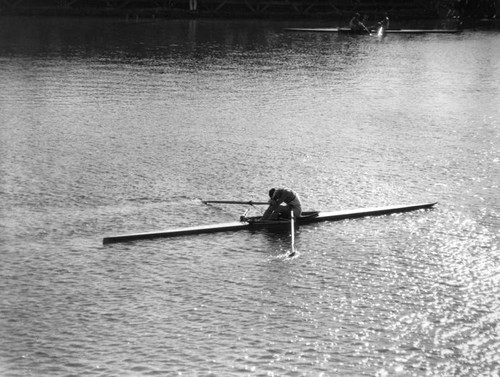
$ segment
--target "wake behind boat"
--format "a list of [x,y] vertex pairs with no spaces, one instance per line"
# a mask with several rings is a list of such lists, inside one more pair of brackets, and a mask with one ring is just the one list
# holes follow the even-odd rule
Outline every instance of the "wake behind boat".
[[[209,233],[261,229],[278,229],[281,227],[290,227],[290,220],[278,220],[260,221],[260,217],[249,217],[241,216],[240,221],[218,224],[197,226],[139,233],[126,234],[110,236],[103,238],[103,244],[132,241],[144,239],[164,238]],[[407,205],[391,206],[371,208],[366,208],[328,212],[303,212],[299,218],[296,218],[296,225],[302,225],[326,221],[337,221],[372,216],[379,216],[432,208],[437,202],[426,203]],[[233,202],[231,203],[252,204],[266,204],[266,202]],[[225,201],[216,201],[220,203]]]

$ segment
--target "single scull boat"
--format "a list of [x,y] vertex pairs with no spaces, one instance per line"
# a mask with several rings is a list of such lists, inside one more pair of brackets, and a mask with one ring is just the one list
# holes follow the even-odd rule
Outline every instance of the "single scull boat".
[[[103,244],[132,241],[136,240],[157,238],[164,237],[173,237],[198,234],[245,230],[249,230],[266,228],[273,229],[290,226],[290,220],[259,221],[261,217],[246,217],[242,216],[239,221],[210,225],[204,225],[189,227],[148,232],[118,235],[105,237],[103,240]],[[425,203],[419,204],[356,209],[330,212],[303,212],[301,216],[296,219],[296,224],[301,225],[325,221],[337,221],[347,219],[353,219],[362,217],[387,215],[395,213],[399,213],[431,208],[437,203]],[[247,202],[254,204],[261,204],[261,202]]]
[[[352,30],[349,28],[285,28],[284,31],[303,32],[308,32],[331,33],[349,34],[364,35],[369,35],[368,31],[362,30]],[[442,33],[449,34],[459,33],[462,30],[458,29],[384,29],[383,34],[444,34]],[[370,33],[376,34],[378,30],[371,29]]]

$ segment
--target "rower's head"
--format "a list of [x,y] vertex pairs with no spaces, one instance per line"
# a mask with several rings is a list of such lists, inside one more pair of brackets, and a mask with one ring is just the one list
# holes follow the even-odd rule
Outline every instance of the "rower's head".
[[354,17],[356,18],[360,18],[360,14],[359,13],[355,13]]
[[274,189],[276,188],[271,188],[269,191],[269,197],[272,198],[276,190]]

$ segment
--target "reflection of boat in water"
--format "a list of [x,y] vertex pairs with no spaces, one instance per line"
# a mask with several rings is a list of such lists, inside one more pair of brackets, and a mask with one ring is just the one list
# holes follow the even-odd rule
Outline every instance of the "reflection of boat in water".
[[[290,228],[290,220],[278,220],[260,221],[260,217],[248,217],[242,216],[240,220],[229,223],[197,226],[141,233],[136,233],[105,237],[102,242],[105,244],[132,241],[142,239],[150,239],[164,237],[174,237],[199,234],[246,230]],[[372,216],[379,216],[431,208],[437,203],[423,203],[421,204],[405,205],[371,208],[365,208],[349,210],[329,212],[303,212],[301,216],[296,219],[297,226],[325,221],[337,221]],[[268,204],[266,203],[259,203],[247,202],[255,204]]]
[[[353,30],[349,28],[286,28],[285,31],[300,32],[334,33],[356,35],[380,35],[380,30],[375,30],[373,29],[368,32],[367,30]],[[458,33],[462,30],[458,29],[384,29],[381,34],[439,34],[443,33],[448,34]]]

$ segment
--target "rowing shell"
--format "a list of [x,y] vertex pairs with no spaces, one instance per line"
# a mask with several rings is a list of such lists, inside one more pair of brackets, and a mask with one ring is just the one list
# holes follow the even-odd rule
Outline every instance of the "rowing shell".
[[[110,236],[103,239],[103,244],[132,241],[136,240],[172,237],[191,235],[198,234],[258,229],[267,228],[272,229],[291,225],[289,220],[271,221],[258,221],[260,218],[250,218],[242,217],[241,221],[210,225],[206,225],[157,231]],[[425,203],[400,206],[392,206],[373,208],[365,208],[349,210],[329,212],[304,212],[296,221],[300,225],[325,221],[336,221],[371,216],[378,216],[432,208],[437,203]]]
[[[306,32],[333,33],[350,34],[369,35],[365,30],[352,30],[349,28],[286,28],[285,31]],[[453,33],[457,33],[461,31],[460,29],[385,29],[384,34],[390,33],[397,34],[440,34],[444,33],[448,34]],[[376,30],[371,30],[372,33],[376,33]]]

